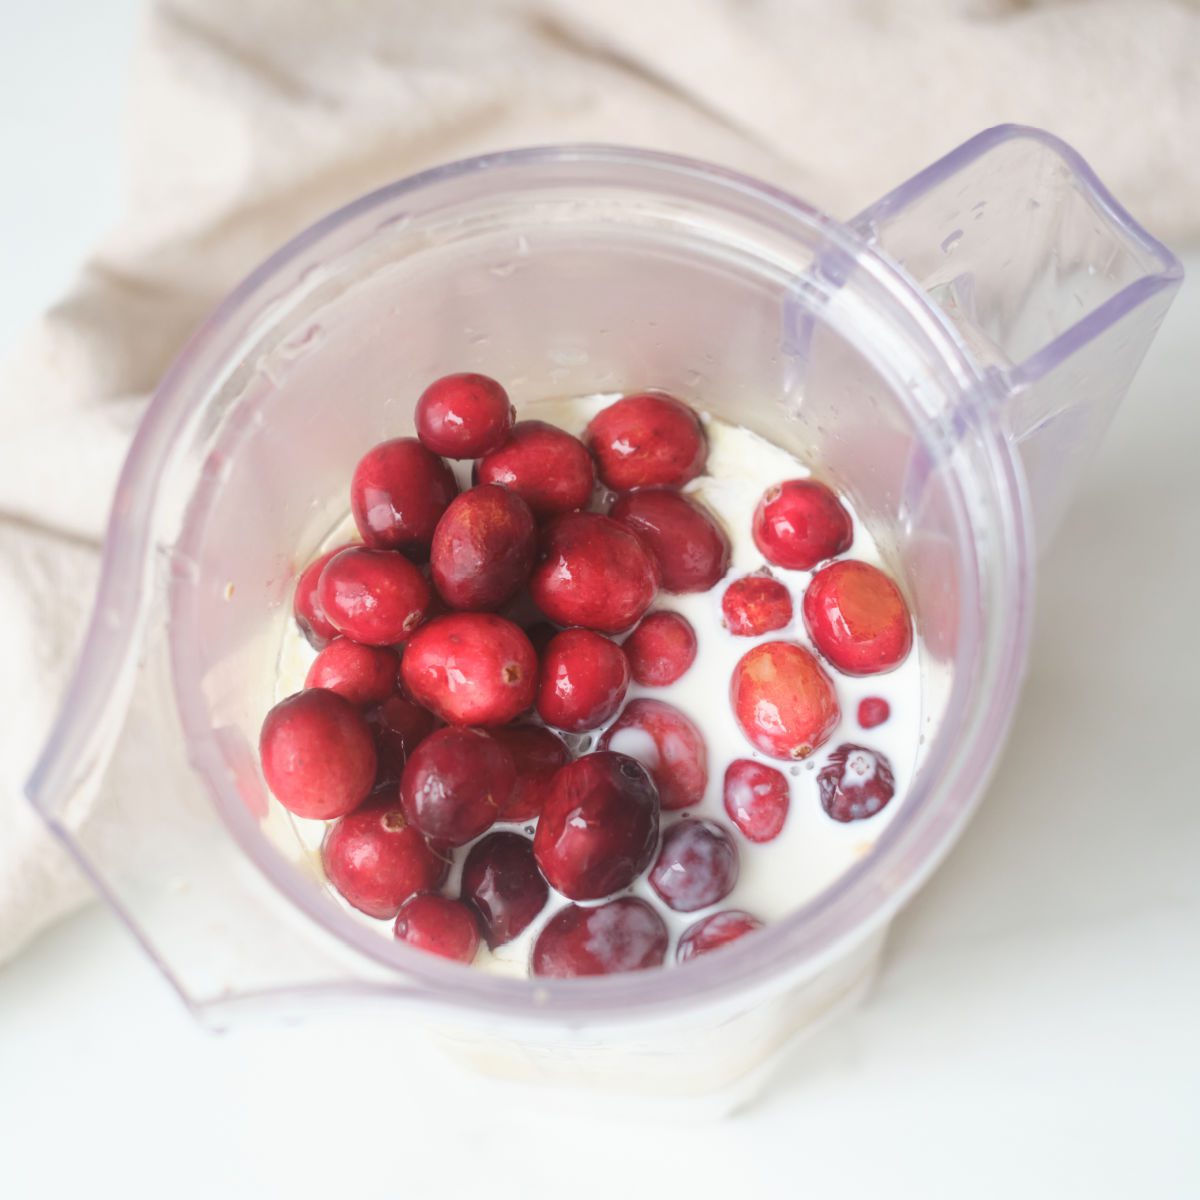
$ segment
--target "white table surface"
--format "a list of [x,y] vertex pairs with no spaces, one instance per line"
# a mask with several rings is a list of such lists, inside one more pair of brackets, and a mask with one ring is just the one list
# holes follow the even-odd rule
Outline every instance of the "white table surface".
[[[402,1076],[377,1078],[367,1036],[337,1020],[302,1028],[250,1028],[219,1038],[199,1031],[115,919],[97,906],[60,925],[0,972],[0,1197],[346,1197],[691,1197],[1200,1197],[1200,698],[1200,247],[1186,285],[1043,571],[1032,666],[1010,743],[983,809],[946,864],[896,924],[881,978],[866,1004],[792,1057],[756,1107],[716,1129],[580,1121],[514,1104],[447,1071],[416,1035]],[[13,10],[0,49],[0,149],[10,169],[0,196],[0,353],[27,319],[61,290],[85,248],[115,215],[120,191],[119,102],[137,10],[134,0],[48,0]]]

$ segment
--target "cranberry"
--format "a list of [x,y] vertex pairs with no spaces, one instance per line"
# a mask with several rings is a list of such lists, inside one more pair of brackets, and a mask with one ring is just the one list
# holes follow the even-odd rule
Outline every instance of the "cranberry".
[[878,697],[867,697],[860,701],[857,712],[858,722],[863,729],[868,729],[876,727],[886,722],[890,715],[890,706],[885,699]]
[[307,566],[299,576],[293,598],[293,612],[298,625],[308,642],[316,649],[320,649],[339,634],[326,615],[318,597],[318,585],[321,572],[329,561],[344,549],[348,549],[351,545],[343,545],[322,555]]
[[796,643],[773,641],[756,645],[743,656],[735,667],[731,683],[731,702],[737,722],[745,735],[760,751],[778,759],[803,759],[827,740],[840,719],[840,710],[834,685],[811,652]]
[[401,665],[402,680],[413,698],[448,723],[493,726],[507,723],[533,704],[537,681],[537,661],[531,643],[517,625],[493,614],[457,613],[435,619],[420,629],[407,646]]
[[491,827],[509,797],[515,781],[515,767],[508,751],[482,730],[450,726],[433,732],[413,750],[403,771],[399,794],[404,813],[412,824],[430,839],[451,846],[463,845]]
[[376,750],[365,719],[355,706],[333,691],[314,689],[294,694],[272,707],[262,725],[259,747],[263,772],[268,786],[283,806],[300,817],[327,820],[340,817],[356,808],[370,792],[376,773]]
[[858,560],[841,560],[821,569],[812,578],[803,601],[804,620],[818,652],[845,674],[864,675],[891,671],[905,659],[912,645],[912,623],[906,603],[893,581],[877,568]]
[[343,638],[337,638],[320,651],[310,667],[305,680],[305,688],[323,688],[336,692],[360,707],[378,705],[394,692],[397,683],[400,659],[392,648],[368,646]]
[[691,912],[714,904],[727,897],[737,883],[739,870],[737,850],[728,832],[714,821],[682,819],[665,832],[659,855],[650,873],[649,881],[656,894],[674,911]]
[[668,703],[656,699],[640,698],[630,702],[600,739],[600,748],[617,752],[635,758],[645,766],[656,784],[663,810],[677,810],[699,802],[703,797],[708,783],[707,748],[701,731],[683,712]]
[[697,651],[697,638],[693,628],[686,618],[674,612],[661,611],[648,614],[631,634],[623,645],[635,681],[644,686],[666,686],[675,682],[689,669],[695,659]]
[[557,912],[538,935],[532,954],[531,967],[533,976],[563,978],[605,975],[660,966],[665,958],[669,933],[661,917],[643,899],[622,897],[598,906],[586,907],[570,905]]
[[349,904],[374,918],[393,918],[403,902],[415,893],[439,888],[448,873],[449,862],[433,849],[425,837],[407,821],[400,809],[394,787],[388,786],[378,790],[357,810],[340,818],[328,828],[321,850],[322,860],[328,880]]
[[581,440],[543,421],[527,420],[516,423],[506,443],[482,458],[476,467],[476,479],[479,483],[500,485],[520,495],[539,519],[583,508],[590,502],[595,482],[593,460]]
[[435,454],[455,459],[472,459],[487,453],[503,443],[514,423],[515,411],[504,388],[496,381],[484,375],[464,373],[448,375],[432,383],[419,398],[415,413],[416,430],[421,443]]
[[612,894],[631,884],[649,864],[657,842],[659,803],[654,783],[641,764],[621,754],[600,752],[575,760],[560,769],[551,782],[534,838],[534,853],[542,873],[553,887],[572,900],[595,900]]
[[785,627],[791,622],[793,614],[791,595],[784,584],[768,575],[756,574],[737,580],[727,588],[722,598],[722,611],[725,623],[730,632],[736,636],[756,636]]
[[429,586],[419,569],[400,554],[393,551],[354,547],[340,552],[322,570],[318,587],[319,600],[329,619],[340,632],[354,641],[373,646],[403,643],[425,618],[432,598]]
[[378,548],[399,550],[417,558],[427,554],[438,520],[459,490],[449,466],[414,438],[397,438],[377,445],[359,460],[351,482],[351,508],[358,529],[366,544]]
[[412,897],[403,904],[397,915],[394,927],[395,938],[426,952],[467,964],[472,962],[477,952],[480,938],[475,916],[468,906],[458,901],[432,893],[422,893]]
[[636,623],[652,603],[658,586],[658,569],[653,557],[635,534],[609,517],[592,513],[571,513],[555,519],[544,529],[539,558],[530,579],[531,597],[544,614],[560,625],[576,625],[608,633],[619,633]]
[[524,585],[532,568],[536,547],[536,530],[532,513],[519,495],[487,484],[462,493],[450,504],[437,526],[431,549],[432,577],[438,592],[451,608],[474,610],[497,609],[511,600]]
[[622,648],[601,635],[585,629],[569,629],[558,633],[549,643],[541,659],[537,704],[538,715],[550,726],[576,733],[593,729],[607,721],[617,710],[624,699],[630,680],[630,666]]
[[626,396],[601,411],[588,425],[584,439],[597,460],[599,476],[606,485],[619,492],[641,487],[680,487],[703,472],[707,454],[706,440],[699,419],[686,404],[664,393],[651,392]]
[[559,631],[555,626],[545,620],[533,622],[525,631],[539,658],[539,659],[552,639]]
[[885,755],[861,746],[847,743],[838,746],[818,773],[817,780],[822,807],[829,816],[842,823],[869,818],[882,810],[893,797],[895,790],[894,774]]
[[768,488],[756,508],[752,528],[755,543],[768,562],[787,569],[810,570],[818,563],[847,551],[853,541],[853,527],[851,517],[832,490],[817,481],[802,479],[789,481]]
[[610,516],[633,530],[651,550],[659,564],[663,589],[675,593],[702,592],[711,589],[726,573],[730,564],[731,548],[728,536],[712,515],[688,498],[674,491],[657,489],[641,490],[618,497],[610,511]]
[[551,781],[555,773],[570,760],[570,753],[560,737],[542,726],[521,725],[496,728],[491,731],[493,738],[509,751],[516,767],[516,781],[508,801],[501,806],[499,819],[505,821],[526,821],[539,817]]
[[724,779],[724,806],[727,814],[741,832],[752,842],[763,843],[771,841],[780,833],[787,818],[790,800],[790,790],[787,777],[774,768],[754,760],[742,758],[736,760],[727,768]]
[[438,722],[432,713],[397,692],[367,714],[367,720],[374,737],[378,760],[377,779],[398,781],[409,756],[418,744],[438,727]]
[[725,910],[705,918],[689,927],[681,936],[677,948],[676,959],[679,964],[721,948],[743,936],[762,927],[762,922],[750,914],[740,910]]
[[496,832],[488,835],[473,846],[467,856],[462,874],[462,899],[476,910],[489,946],[493,948],[517,937],[543,909],[548,899],[548,886],[538,870],[530,839],[514,832]]

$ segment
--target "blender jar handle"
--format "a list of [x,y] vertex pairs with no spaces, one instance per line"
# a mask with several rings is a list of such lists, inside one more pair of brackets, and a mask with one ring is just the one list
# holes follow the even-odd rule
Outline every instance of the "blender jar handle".
[[1099,444],[1183,278],[1180,262],[1131,218],[1074,150],[1047,132],[1019,126],[1002,126],[983,132],[886,195],[848,223],[856,232],[902,268],[935,306],[982,368],[997,380],[1005,433],[1019,448],[1034,516],[1039,552],[1051,541],[1084,469]]

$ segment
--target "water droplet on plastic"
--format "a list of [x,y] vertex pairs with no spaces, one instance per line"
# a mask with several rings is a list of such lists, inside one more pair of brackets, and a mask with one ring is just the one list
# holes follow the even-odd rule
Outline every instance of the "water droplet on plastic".
[[517,270],[518,264],[512,261],[498,263],[493,265],[489,268],[489,272],[494,276],[501,278],[505,278],[511,275]]
[[941,243],[940,247],[943,253],[949,254],[953,252],[963,237],[963,230],[957,229],[948,235]]

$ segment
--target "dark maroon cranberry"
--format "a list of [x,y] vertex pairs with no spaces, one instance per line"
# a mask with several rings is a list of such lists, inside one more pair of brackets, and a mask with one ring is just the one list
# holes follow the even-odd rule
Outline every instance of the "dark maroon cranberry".
[[657,840],[659,804],[655,785],[641,764],[621,754],[598,752],[576,760],[559,769],[552,781],[534,837],[534,852],[543,875],[562,894],[573,900],[594,900],[609,896],[632,883],[650,862]]
[[690,912],[713,905],[728,896],[737,882],[739,871],[737,850],[729,833],[719,824],[707,820],[683,819],[671,826],[664,835],[661,850],[649,877],[650,884],[658,896],[674,911]]
[[462,899],[476,909],[488,945],[493,948],[517,937],[543,909],[548,899],[548,887],[540,873],[533,855],[532,841],[514,832],[495,832],[483,838],[471,848],[464,865],[462,880]]
[[499,819],[503,821],[521,821],[532,820],[540,815],[549,786],[556,772],[570,760],[570,753],[561,738],[548,729],[533,725],[511,725],[491,729],[491,735],[512,754],[516,770],[516,781],[508,802],[501,807]]
[[577,733],[593,729],[607,721],[617,710],[624,699],[630,680],[630,666],[622,648],[598,633],[579,628],[561,631],[551,640],[541,658],[536,706],[539,715],[549,726]]
[[408,757],[414,748],[440,724],[432,713],[397,692],[392,695],[376,708],[367,713],[367,721],[374,737],[378,760],[377,780],[398,782]]
[[663,810],[675,810],[696,804],[703,798],[708,782],[707,749],[703,735],[694,722],[674,706],[656,699],[639,698],[630,702],[601,738],[600,748],[631,756],[643,764],[655,782]]
[[345,636],[364,645],[377,646],[402,644],[426,617],[431,602],[431,589],[419,569],[400,554],[393,551],[355,547],[341,551],[322,570],[318,587],[319,600],[330,622]]
[[851,517],[832,490],[813,480],[802,479],[789,481],[768,488],[756,509],[752,529],[755,543],[768,562],[787,569],[810,570],[819,563],[849,550],[853,537]]
[[484,375],[465,373],[445,376],[432,383],[420,397],[416,407],[415,422],[419,440],[435,454],[455,459],[472,459],[487,453],[503,443],[514,423],[515,411],[504,388],[496,381]]
[[857,745],[847,743],[838,746],[818,773],[817,780],[822,807],[829,816],[842,823],[870,818],[882,810],[894,796],[895,788],[894,776],[889,760],[879,752]]
[[713,914],[692,925],[681,935],[676,954],[677,962],[682,963],[721,948],[745,935],[762,927],[762,922],[757,918],[741,910],[727,910]]
[[643,686],[668,686],[683,676],[695,660],[697,649],[697,637],[691,624],[680,614],[667,611],[649,613],[634,630],[623,645],[635,681]]
[[351,507],[356,524],[365,543],[376,548],[398,550],[416,558],[427,556],[437,522],[459,489],[450,467],[415,438],[397,438],[377,445],[359,460],[351,484]]
[[860,701],[857,711],[858,722],[863,729],[870,729],[886,722],[890,715],[890,706],[886,699],[878,697],[867,697]]
[[336,692],[360,707],[379,705],[394,692],[398,681],[400,658],[390,647],[365,646],[344,638],[336,638],[320,651],[310,667],[305,680],[306,688],[320,687]]
[[692,500],[675,491],[659,489],[646,489],[619,496],[610,511],[610,516],[635,532],[654,554],[660,568],[662,589],[674,593],[703,592],[713,587],[728,571],[731,554],[730,542],[724,530],[710,513]]
[[600,412],[588,425],[584,439],[597,461],[599,477],[610,488],[621,492],[641,487],[679,487],[703,472],[707,455],[706,439],[697,416],[686,404],[664,393],[648,392],[624,397]]
[[320,649],[338,635],[338,630],[329,620],[321,606],[317,591],[320,575],[326,564],[336,555],[345,549],[351,548],[352,544],[340,546],[320,556],[306,567],[299,576],[293,598],[293,612],[298,625],[308,642],[316,649]]
[[792,621],[793,607],[790,593],[784,584],[768,575],[754,574],[737,580],[730,584],[722,598],[722,613],[726,627],[736,636],[756,636],[785,627]]
[[412,897],[401,906],[394,925],[395,938],[423,951],[466,964],[471,963],[477,954],[480,939],[475,914],[468,906],[458,901],[432,893],[422,893]]
[[781,832],[787,817],[790,803],[790,791],[787,777],[774,768],[753,759],[736,759],[727,769],[724,778],[724,807],[731,820],[750,841],[760,843],[771,841]]
[[590,502],[595,482],[593,461],[585,446],[578,439],[556,427],[541,421],[528,420],[517,423],[505,443],[481,459],[476,469],[476,480],[482,484],[498,484],[521,496],[539,519],[583,508]]
[[668,931],[661,917],[643,899],[622,897],[591,908],[571,904],[556,913],[539,934],[533,950],[531,965],[533,975],[540,977],[567,978],[613,974],[661,966],[665,957],[668,941]]

